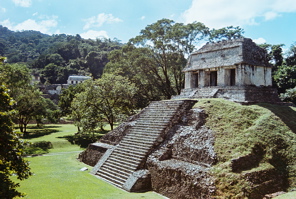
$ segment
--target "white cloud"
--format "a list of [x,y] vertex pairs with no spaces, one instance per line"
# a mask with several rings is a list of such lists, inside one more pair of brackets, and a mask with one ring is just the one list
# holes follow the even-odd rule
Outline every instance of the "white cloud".
[[86,39],[90,39],[103,38],[109,38],[109,37],[106,31],[102,31],[88,30],[89,31],[80,34],[81,37]]
[[257,39],[253,39],[253,41],[257,44],[262,44],[266,43],[266,40],[263,38],[259,38]]
[[30,0],[11,0],[13,1],[15,5],[23,7],[30,7],[32,3],[32,1]]
[[99,16],[94,16],[85,20],[83,20],[87,22],[83,28],[84,30],[89,29],[93,27],[100,27],[105,23],[116,23],[121,22],[123,21],[119,18],[114,17],[112,14],[109,14],[101,13],[97,15]]
[[186,23],[190,23],[194,21],[203,22],[207,26],[211,28],[219,28],[228,26],[232,25],[234,26],[253,25],[258,24],[259,19],[270,20],[280,16],[281,13],[290,12],[296,12],[296,0],[250,0],[246,1],[236,0],[196,0],[192,0],[192,6],[182,14],[183,21]]
[[53,28],[57,26],[58,24],[56,15],[52,17],[48,17],[50,18],[44,20],[38,21],[32,19],[28,19],[20,23],[15,25],[14,23],[10,22],[9,18],[5,20],[0,22],[2,25],[14,31],[31,30],[39,31],[43,33],[50,34],[51,34],[51,28]]
[[2,13],[6,13],[6,8],[0,7],[0,12]]
[[143,20],[147,17],[143,16],[139,19]]
[[279,16],[281,15],[276,12],[272,11],[269,12],[266,12],[264,15],[266,21],[274,19],[278,17]]

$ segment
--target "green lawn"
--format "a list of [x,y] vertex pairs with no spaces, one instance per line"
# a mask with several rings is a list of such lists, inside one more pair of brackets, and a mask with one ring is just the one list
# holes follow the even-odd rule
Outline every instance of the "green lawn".
[[[76,132],[76,128],[71,124],[63,125],[57,124],[59,125],[51,125],[49,129],[57,130],[52,133],[39,137],[28,139],[32,142],[41,141],[52,141],[54,148],[50,149],[50,153],[40,156],[26,158],[30,162],[30,166],[34,175],[28,179],[20,182],[20,187],[18,190],[27,194],[25,198],[36,199],[46,198],[47,199],[72,199],[76,198],[87,199],[92,199],[97,198],[102,199],[123,198],[130,199],[145,198],[154,199],[163,197],[153,192],[139,193],[129,193],[115,187],[101,180],[94,176],[89,174],[90,169],[92,168],[76,160],[79,152],[83,150],[76,145],[71,145],[68,141],[61,137],[68,135],[72,135]],[[89,171],[79,171],[83,167],[88,167]]]

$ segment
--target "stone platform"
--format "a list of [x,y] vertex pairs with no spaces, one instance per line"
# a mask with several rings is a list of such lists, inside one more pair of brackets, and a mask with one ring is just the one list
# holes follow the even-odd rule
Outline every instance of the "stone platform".
[[172,99],[188,99],[211,98],[223,98],[232,101],[244,104],[265,102],[266,103],[282,103],[278,96],[277,90],[275,88],[269,87],[244,86],[232,86],[224,87],[212,86],[214,87],[194,88],[183,89],[180,95],[172,97]]

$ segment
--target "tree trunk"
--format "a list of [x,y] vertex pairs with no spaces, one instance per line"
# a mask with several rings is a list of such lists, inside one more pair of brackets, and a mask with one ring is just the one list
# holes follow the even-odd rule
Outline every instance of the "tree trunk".
[[20,123],[19,124],[19,128],[22,133],[24,133],[23,125]]
[[24,134],[27,134],[27,124],[24,124]]

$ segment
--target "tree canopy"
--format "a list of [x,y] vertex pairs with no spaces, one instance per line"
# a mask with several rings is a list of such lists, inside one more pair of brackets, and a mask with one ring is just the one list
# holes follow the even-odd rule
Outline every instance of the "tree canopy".
[[0,198],[4,198],[11,199],[17,196],[21,196],[24,195],[15,189],[19,187],[19,183],[13,182],[9,177],[13,175],[17,175],[17,178],[21,180],[28,178],[31,174],[28,162],[22,157],[23,153],[24,146],[24,142],[20,140],[21,134],[14,131],[13,127],[12,116],[16,113],[12,108],[14,101],[10,98],[9,94],[9,90],[2,84],[0,87]]
[[134,96],[136,93],[137,89],[133,83],[132,83],[126,78],[119,75],[109,74],[104,74],[101,79],[93,80],[88,80],[82,83],[84,87],[84,91],[76,94],[71,104],[71,115],[74,120],[76,125],[84,132],[90,132],[100,125],[102,122],[106,122],[110,124],[112,130],[114,126],[114,123],[120,121],[120,119],[129,115],[133,112],[134,108]]
[[130,81],[136,83],[140,89],[139,98],[146,98],[145,102],[153,99],[169,99],[173,95],[180,93],[184,83],[184,76],[182,72],[183,67],[186,65],[186,58],[194,49],[197,43],[208,35],[209,31],[207,27],[201,23],[197,23],[197,22],[189,24],[175,23],[174,21],[167,19],[162,19],[148,26],[140,32],[140,35],[130,39],[127,45],[119,50],[113,51],[109,56],[109,61],[104,72],[112,73],[117,72],[128,77]]

